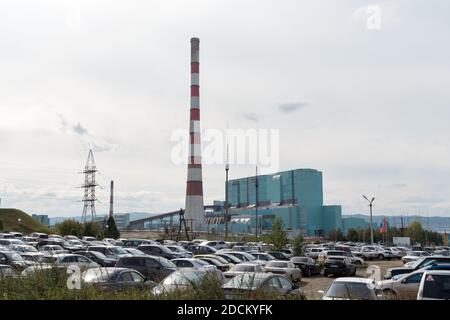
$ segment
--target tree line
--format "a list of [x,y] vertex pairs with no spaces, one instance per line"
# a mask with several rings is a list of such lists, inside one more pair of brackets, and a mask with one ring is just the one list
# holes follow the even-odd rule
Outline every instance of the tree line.
[[[422,224],[418,221],[413,221],[407,228],[388,227],[386,233],[381,233],[377,227],[373,229],[374,242],[381,242],[390,244],[393,243],[393,237],[410,237],[411,244],[414,244],[418,243],[422,245],[443,245],[443,237],[439,232],[431,231],[423,229]],[[340,229],[332,230],[328,233],[327,239],[334,241],[368,242],[370,242],[370,229],[369,227],[365,229],[349,229],[345,235]]]

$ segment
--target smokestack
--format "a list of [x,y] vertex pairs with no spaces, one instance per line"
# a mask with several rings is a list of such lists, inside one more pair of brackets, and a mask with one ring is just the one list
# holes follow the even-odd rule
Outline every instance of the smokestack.
[[111,181],[110,188],[110,205],[109,216],[112,217],[113,215],[113,193],[114,185],[114,181]]
[[191,87],[190,110],[190,138],[187,181],[185,214],[185,218],[192,221],[193,230],[198,230],[203,220],[204,214],[203,189],[202,182],[202,170],[201,147],[200,116],[199,81],[199,44],[200,40],[197,38],[191,38]]

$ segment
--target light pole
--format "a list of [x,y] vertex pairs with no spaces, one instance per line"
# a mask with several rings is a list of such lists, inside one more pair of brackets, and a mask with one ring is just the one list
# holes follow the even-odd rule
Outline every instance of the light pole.
[[374,197],[370,200],[364,195],[363,194],[363,198],[367,200],[369,202],[370,212],[370,230],[371,242],[372,246],[374,244],[373,233],[372,215],[372,211],[373,203],[375,199],[375,197]]

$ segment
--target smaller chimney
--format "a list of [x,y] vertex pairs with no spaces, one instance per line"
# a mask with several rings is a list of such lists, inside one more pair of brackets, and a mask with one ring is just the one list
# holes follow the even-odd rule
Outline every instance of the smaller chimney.
[[109,216],[112,217],[113,215],[113,193],[114,185],[114,181],[111,181],[110,188],[110,207]]

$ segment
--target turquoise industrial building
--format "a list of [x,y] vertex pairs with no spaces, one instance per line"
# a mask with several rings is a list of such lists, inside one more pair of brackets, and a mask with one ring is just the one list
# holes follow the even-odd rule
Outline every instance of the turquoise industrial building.
[[[322,172],[314,169],[297,169],[272,174],[262,175],[230,180],[228,184],[229,221],[228,225],[230,233],[248,233],[255,232],[256,222],[258,218],[258,230],[263,233],[271,228],[274,218],[281,218],[284,228],[295,234],[312,237],[320,237],[327,236],[330,231],[339,229],[344,232],[351,228],[357,229],[368,227],[364,219],[350,217],[342,219],[342,209],[340,205],[323,205],[323,185]],[[224,201],[214,201],[214,209],[206,212],[204,223],[209,230],[220,232],[224,230]]]

